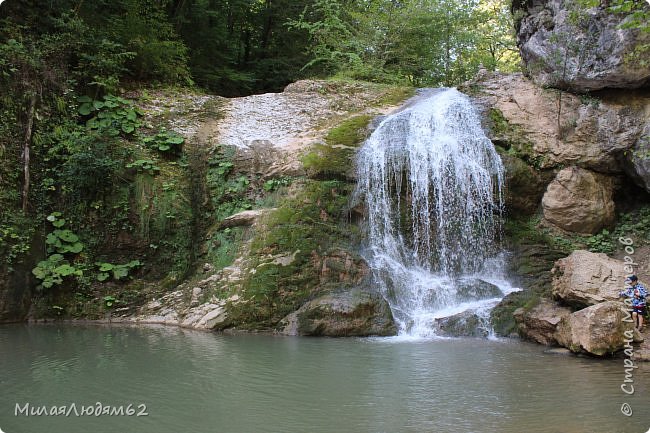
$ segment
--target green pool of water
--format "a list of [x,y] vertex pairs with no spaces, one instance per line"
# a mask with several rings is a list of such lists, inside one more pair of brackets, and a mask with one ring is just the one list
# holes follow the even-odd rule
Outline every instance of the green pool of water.
[[[620,388],[625,376],[623,359],[603,360],[546,354],[543,347],[514,340],[498,341],[471,339],[428,340],[372,339],[320,339],[262,336],[228,336],[161,327],[148,328],[56,325],[27,326],[13,325],[0,327],[0,429],[6,433],[140,433],[279,432],[283,433],[358,432],[562,432],[645,433],[650,427],[650,365],[641,364],[633,373],[635,393],[627,396]],[[131,404],[137,413],[146,410],[147,416],[76,416],[73,410],[69,416],[25,415],[25,403],[32,408],[75,407],[77,412],[98,402],[114,411]],[[626,418],[619,409],[624,402],[632,407],[632,416]]]

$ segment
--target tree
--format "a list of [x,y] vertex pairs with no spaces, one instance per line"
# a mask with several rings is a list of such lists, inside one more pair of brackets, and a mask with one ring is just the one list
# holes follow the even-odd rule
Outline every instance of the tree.
[[381,81],[408,81],[415,85],[455,85],[472,77],[482,64],[488,69],[510,71],[517,67],[518,54],[515,47],[510,15],[505,3],[499,0],[368,0],[357,2],[345,2],[338,0],[318,0],[290,25],[306,30],[310,35],[310,43],[307,47],[310,59],[305,68],[314,68],[316,73],[337,73],[357,78]]

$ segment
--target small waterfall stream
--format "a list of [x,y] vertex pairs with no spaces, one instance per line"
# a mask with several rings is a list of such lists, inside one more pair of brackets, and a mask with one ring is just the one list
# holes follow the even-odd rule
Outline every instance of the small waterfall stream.
[[421,96],[403,110],[384,119],[360,149],[357,162],[357,197],[365,202],[368,227],[368,247],[366,254],[376,281],[390,305],[401,334],[426,336],[436,334],[435,319],[470,310],[485,322],[488,309],[512,289],[503,278],[499,244],[503,206],[504,167],[494,147],[481,128],[480,121],[468,97],[454,89],[440,89]]

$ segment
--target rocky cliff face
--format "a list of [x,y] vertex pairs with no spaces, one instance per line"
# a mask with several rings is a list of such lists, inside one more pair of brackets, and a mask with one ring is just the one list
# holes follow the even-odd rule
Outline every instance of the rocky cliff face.
[[[389,306],[371,287],[367,265],[357,252],[360,230],[349,217],[349,195],[354,187],[353,158],[356,148],[366,136],[372,119],[398,107],[414,91],[409,88],[363,83],[328,81],[300,81],[289,86],[284,92],[229,99],[180,91],[133,92],[126,96],[136,101],[144,113],[142,120],[145,128],[171,130],[185,137],[182,158],[164,158],[154,153],[145,162],[151,165],[150,172],[129,173],[133,188],[126,189],[119,203],[107,202],[106,207],[119,206],[128,222],[103,235],[102,253],[110,260],[138,260],[143,266],[120,280],[96,280],[92,269],[88,269],[87,286],[75,291],[74,282],[59,289],[32,293],[33,282],[9,277],[0,279],[0,322],[24,320],[28,314],[34,320],[77,318],[133,323],[156,323],[208,330],[235,330],[280,332],[304,335],[390,335],[396,332]],[[32,265],[11,274],[0,268],[0,274],[29,278]]]
[[646,90],[609,92],[586,98],[567,92],[542,88],[520,74],[484,74],[464,89],[473,96],[476,102],[483,110],[490,137],[496,144],[506,148],[512,156],[519,157],[533,167],[542,170],[571,165],[603,173],[619,174],[626,169],[640,178],[644,177],[645,170],[640,162],[637,166],[627,159],[632,150],[647,143],[650,126],[650,93]]
[[[647,51],[644,47],[650,40],[650,34],[634,29],[626,28],[625,24],[631,22],[631,17],[626,14],[617,13],[608,7],[608,2],[602,2],[596,7],[587,8],[582,2],[559,0],[542,0],[522,1],[513,1],[513,14],[515,18],[518,45],[528,73],[538,85],[554,87],[581,93],[607,88],[639,88],[650,84],[650,68],[639,59],[647,58]],[[638,2],[641,8],[649,6],[643,2]]]
[[[220,210],[205,236],[197,274],[171,291],[149,300],[141,307],[112,315],[110,320],[132,323],[159,323],[198,329],[268,331],[296,335],[351,336],[393,335],[396,331],[388,304],[370,286],[368,266],[355,251],[358,240],[354,238],[357,228],[349,221],[347,208],[353,181],[350,176],[355,148],[366,135],[369,120],[393,108],[391,104],[405,98],[409,93],[403,89],[377,85],[315,81],[301,81],[288,86],[285,92],[230,99],[224,102],[218,116],[206,118],[198,128],[197,141],[210,155],[207,172],[207,201],[215,203]],[[232,209],[251,194],[257,198],[256,208],[232,213]],[[210,187],[226,170],[230,173],[225,192],[221,186]],[[225,263],[223,253],[232,258]]]
[[[649,225],[642,212],[632,219],[622,216],[631,209],[648,207],[648,149],[650,125],[650,69],[639,55],[646,51],[650,33],[638,31],[639,23],[629,25],[633,18],[610,8],[609,1],[588,9],[582,2],[532,0],[512,2],[518,40],[526,75],[504,75],[484,73],[466,89],[483,109],[485,124],[493,141],[500,148],[507,171],[507,195],[511,221],[507,227],[510,245],[514,251],[511,272],[525,290],[508,296],[492,313],[499,331],[507,335],[515,328],[520,335],[543,344],[562,345],[575,352],[584,352],[599,356],[620,350],[632,329],[621,323],[623,308],[617,296],[624,283],[623,246],[610,233],[624,234],[634,241],[634,251],[645,251]],[[644,254],[637,254],[634,270],[643,280],[648,278],[648,264]],[[635,6],[646,15],[650,7],[639,1]],[[581,250],[587,248],[609,252],[610,256]],[[642,340],[637,332],[634,341]]]
[[[628,196],[633,190],[634,206],[647,206],[647,196],[639,189],[634,189],[635,177],[626,176],[625,166],[626,156],[630,151],[608,153],[591,147],[600,141],[596,133],[589,142],[587,133],[581,146],[557,136],[551,143],[559,152],[547,153],[538,149],[547,149],[548,137],[543,137],[544,126],[539,127],[537,136],[533,131],[553,114],[546,112],[541,103],[537,112],[531,105],[526,111],[507,106],[527,98],[521,94],[510,93],[507,88],[495,90],[493,81],[488,80],[487,90],[477,90],[479,102],[487,101],[485,119],[496,143],[504,147],[503,156],[507,171],[510,218],[523,226],[509,232],[511,247],[515,252],[512,263],[513,278],[517,278],[525,290],[508,297],[492,312],[498,331],[507,335],[513,330],[507,316],[514,316],[514,327],[522,337],[547,345],[562,345],[574,352],[602,356],[622,350],[633,330],[629,323],[623,321],[625,307],[618,300],[618,293],[624,285],[623,261],[585,251],[570,252],[581,245],[586,236],[617,227],[615,196]],[[628,228],[626,234],[634,239],[636,249],[646,244],[645,223],[638,220],[637,229]],[[637,254],[635,271],[645,282],[650,275],[645,254]],[[635,359],[648,359],[647,349],[636,348]],[[644,129],[649,119],[643,110],[639,114]],[[553,264],[553,257],[561,251],[567,256]],[[608,120],[596,116],[590,121],[601,125]],[[612,248],[622,258],[622,246],[612,244]],[[621,113],[631,113],[634,109],[621,105]],[[644,336],[634,331],[635,342],[643,341]],[[612,138],[614,142],[623,142],[624,138]],[[513,77],[495,79],[509,82]],[[499,97],[503,92],[512,98]],[[531,89],[533,94],[544,90]],[[536,185],[543,185],[541,194]],[[641,137],[632,140],[635,144]],[[548,135],[553,135],[554,127]]]

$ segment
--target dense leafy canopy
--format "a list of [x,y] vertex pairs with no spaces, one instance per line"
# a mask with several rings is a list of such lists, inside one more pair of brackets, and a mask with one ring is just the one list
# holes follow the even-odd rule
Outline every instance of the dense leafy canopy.
[[379,81],[406,80],[419,85],[455,84],[471,76],[481,64],[490,69],[512,69],[517,65],[507,4],[500,0],[210,0],[61,0],[54,2],[42,0],[8,1],[2,5],[2,10],[0,66],[14,66],[21,75],[21,84],[29,87],[41,83],[94,91],[94,97],[104,93],[115,93],[120,83],[150,81],[186,85],[194,83],[221,94],[232,95],[279,89],[292,80],[309,75],[326,76],[334,73]]

